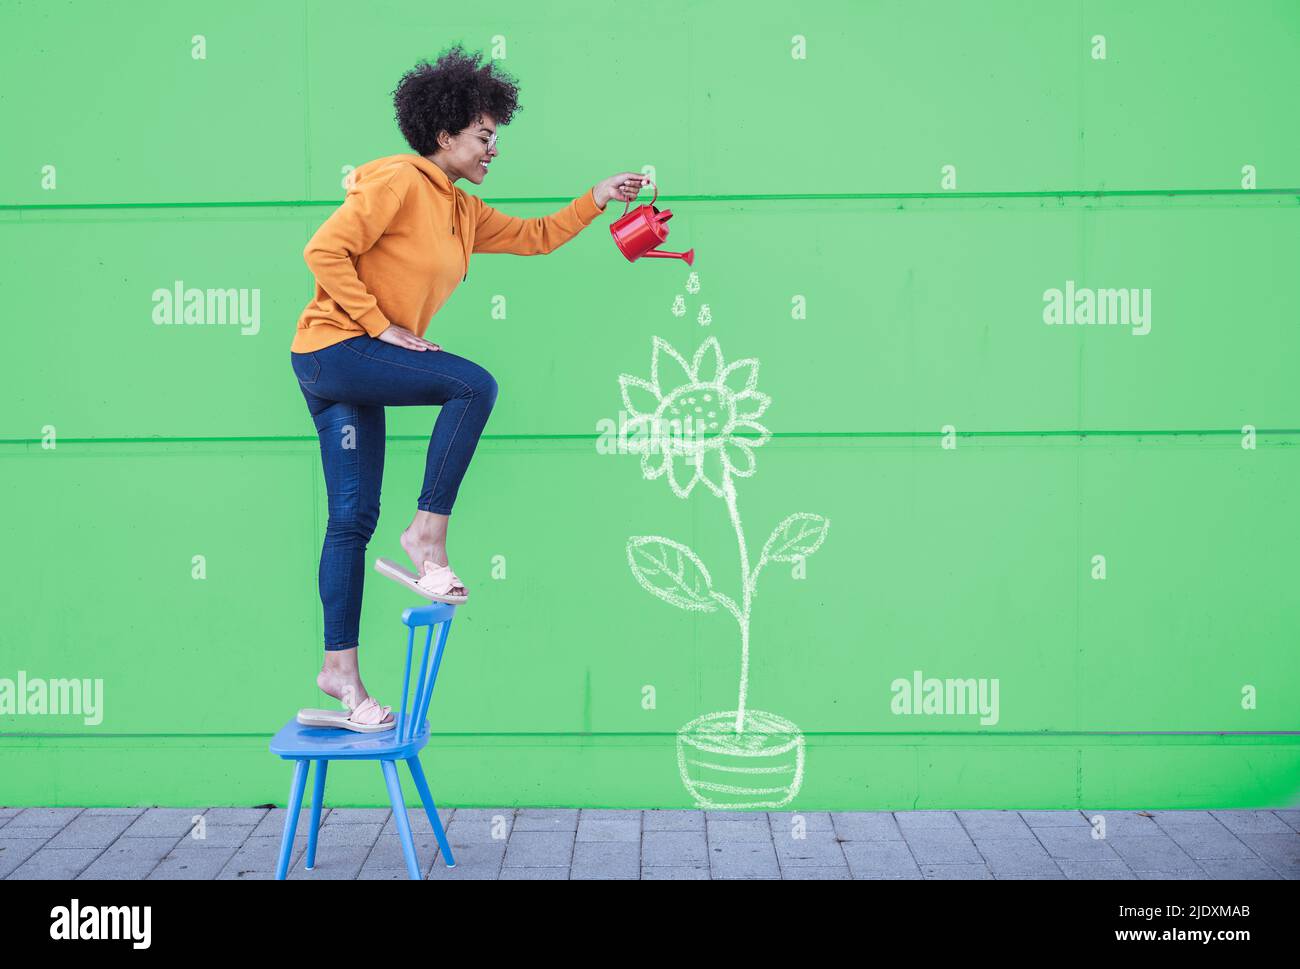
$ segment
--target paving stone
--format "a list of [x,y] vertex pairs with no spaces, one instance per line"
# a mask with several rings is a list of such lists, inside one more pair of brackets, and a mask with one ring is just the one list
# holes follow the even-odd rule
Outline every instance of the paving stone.
[[231,869],[228,867],[218,874],[215,880],[239,880],[243,881],[264,880],[275,880],[274,870]]
[[1107,838],[1118,835],[1127,836],[1162,836],[1164,832],[1154,818],[1146,816],[1130,811],[1115,811],[1098,810],[1084,812],[1089,824],[1094,824],[1094,818],[1101,818],[1105,825],[1098,828]]
[[955,812],[951,811],[928,811],[895,812],[895,819],[906,838],[912,831],[948,831],[965,832]]
[[490,822],[499,817],[504,817],[509,828],[517,809],[510,808],[456,808],[453,820]]
[[38,838],[27,838],[9,839],[4,836],[3,830],[0,830],[0,878],[7,877],[40,849],[46,841]]
[[769,842],[739,841],[714,841],[710,838],[708,855],[710,869],[714,878],[746,877],[780,877],[781,872],[773,845]]
[[768,812],[769,829],[776,838],[782,835],[790,836],[796,829],[796,821],[810,835],[817,833],[835,834],[835,828],[830,812]]
[[[255,828],[253,824],[237,825],[216,824],[208,823],[205,816],[204,823],[185,835],[178,843],[178,847],[211,848],[238,847],[251,836]],[[302,830],[307,830],[307,825]]]
[[381,827],[391,817],[391,808],[334,808],[330,812],[328,817],[321,824],[375,824]]
[[445,832],[450,843],[454,847],[460,844],[500,844],[503,848],[512,831],[512,818],[507,814],[502,821],[494,821],[490,818],[463,818],[459,809],[445,828]]
[[83,808],[50,808],[30,807],[21,810],[16,817],[10,819],[9,823],[21,827],[39,827],[60,829],[82,813]]
[[15,823],[11,823],[0,829],[0,836],[11,840],[26,839],[32,839],[43,843],[54,837],[61,828],[50,826],[26,827]]
[[636,819],[639,825],[641,811],[637,809],[581,809],[580,820],[621,820]]
[[[254,828],[249,837],[281,837],[283,830],[287,808],[275,808],[267,811]],[[297,832],[303,831],[310,824],[310,808],[302,808],[299,813]],[[322,811],[321,822],[322,826],[327,822],[330,810],[325,807]]]
[[841,843],[832,835],[814,833],[803,839],[797,839],[777,837],[773,842],[780,866],[783,870],[796,867],[847,867]]
[[[381,835],[372,847],[369,855],[363,864],[366,868],[400,868],[405,870],[405,862],[399,835],[395,833],[391,835]],[[434,863],[445,864],[438,856],[438,846],[434,835],[413,832],[413,841],[421,871],[426,873]],[[321,857],[322,849],[318,846],[317,858]]]
[[1205,860],[1198,862],[1208,878],[1218,880],[1278,880],[1282,878],[1281,874],[1265,862],[1256,858],[1252,860],[1240,859],[1216,860]]
[[204,815],[206,821],[209,826],[214,824],[243,826],[247,825],[256,826],[270,813],[270,809],[261,808],[212,807]]
[[1287,809],[1283,810],[1274,810],[1273,814],[1294,830],[1300,833],[1300,809]]
[[1149,871],[1185,871],[1200,872],[1198,864],[1175,842],[1165,834],[1158,838],[1144,837],[1129,837],[1118,835],[1106,839],[1110,846],[1134,872]]
[[640,821],[638,816],[621,819],[591,819],[584,817],[579,820],[576,835],[577,842],[639,842],[641,838]]
[[[237,848],[217,877],[223,879],[230,877],[245,877],[241,872],[256,872],[265,871],[273,873],[278,860],[281,841],[279,837],[256,837],[251,837]],[[290,855],[290,869],[302,866],[305,853],[307,838],[304,834],[295,838],[294,845]],[[318,846],[318,858],[321,851]]]
[[522,809],[515,816],[514,831],[576,832],[580,813],[577,809]]
[[94,815],[115,816],[137,817],[143,813],[146,808],[120,807],[101,807],[97,808],[87,808],[83,810],[82,816]]
[[[406,867],[396,868],[371,868],[364,865],[357,876],[357,880],[388,880],[407,881],[411,880]],[[422,872],[422,876],[427,878],[427,874]]]
[[1273,812],[1266,810],[1230,810],[1212,812],[1215,818],[1231,831],[1237,834],[1273,834],[1294,835],[1295,831]]
[[708,810],[704,812],[706,823],[710,824],[716,822],[733,822],[753,824],[757,826],[770,827],[766,812],[755,810]]
[[1220,826],[1220,822],[1216,819],[1211,812],[1203,810],[1170,810],[1168,811],[1152,811],[1156,823],[1161,826],[1188,825],[1201,825]]
[[1239,838],[1251,848],[1268,864],[1288,879],[1300,878],[1300,836],[1293,831],[1286,834],[1262,833],[1240,833]]
[[352,847],[372,847],[380,836],[383,825],[379,820],[371,822],[344,823],[327,826],[322,825],[318,837],[318,846],[325,847],[347,846]]
[[1114,862],[1119,860],[1105,839],[1094,838],[1092,826],[1086,824],[1079,826],[1042,826],[1035,828],[1035,833],[1042,845],[1053,858],[1095,863]]
[[1205,875],[1202,871],[1180,870],[1178,871],[1134,871],[1135,876],[1139,880],[1205,880]]
[[302,865],[291,866],[287,876],[289,880],[355,880],[370,853],[370,847],[357,845],[339,845],[323,852],[318,845],[314,868],[308,872]]
[[709,844],[715,844],[725,842],[754,843],[770,843],[772,838],[771,829],[764,814],[750,818],[714,818],[710,815],[706,822],[706,831]]
[[461,845],[452,844],[456,864],[455,868],[448,869],[442,858],[438,858],[429,870],[428,878],[442,880],[471,879],[469,880],[496,879],[501,868],[506,846],[505,841],[472,843]]
[[994,880],[1066,880],[1066,876],[1058,869],[1051,873],[1046,872],[1033,874],[1013,873],[1015,874],[994,874]]
[[148,880],[208,880],[215,879],[238,849],[234,846],[216,846],[203,848],[185,847],[175,848],[164,857],[148,876]]
[[503,867],[500,874],[500,880],[570,880],[570,869],[566,867]]
[[1070,859],[1056,859],[1059,866],[1068,879],[1075,880],[1137,880],[1136,876],[1121,860],[1101,861],[1085,861]]
[[1184,853],[1197,861],[1210,860],[1254,860],[1259,856],[1239,838],[1216,822],[1213,826],[1185,825],[1162,828]]
[[644,832],[642,839],[642,867],[708,867],[708,845],[703,829],[696,831],[673,831],[653,830]]
[[6,821],[19,813],[24,809],[20,807],[0,807],[0,823]]
[[1060,869],[1037,839],[1026,840],[1022,837],[1003,838],[977,838],[974,845],[993,875],[1000,878],[1005,875],[1018,874],[1032,875],[1036,874],[1059,875]]
[[852,880],[851,870],[846,866],[825,866],[817,867],[810,866],[806,867],[782,868],[782,880]]
[[914,874],[904,874],[900,875],[892,874],[878,874],[854,875],[854,880],[924,880],[924,876],[920,872],[919,868]]
[[205,813],[203,808],[155,808],[146,809],[122,834],[126,837],[173,837],[178,839],[189,834],[196,827],[192,819]]
[[831,812],[832,824],[839,838],[846,841],[904,841],[903,834],[892,812]]
[[704,813],[694,810],[645,810],[642,814],[643,831],[704,831],[706,826]]
[[1057,810],[1053,811],[1019,811],[1020,816],[1031,828],[1066,826],[1090,826],[1089,822],[1079,810]]
[[503,862],[503,867],[569,867],[574,851],[575,837],[572,831],[520,831],[516,830],[509,840]]
[[921,871],[924,878],[928,880],[993,880],[993,875],[984,864],[921,864]]
[[1009,811],[957,811],[957,817],[967,834],[977,841],[983,838],[1002,840],[1013,838],[1036,841],[1033,831],[1020,816],[1019,812]]
[[920,869],[906,842],[900,841],[856,841],[842,843],[842,849],[849,867],[855,879],[888,877],[921,879]]
[[588,879],[612,877],[627,878],[639,878],[641,863],[639,843],[622,841],[616,842],[591,842],[575,841],[571,867],[570,879]]
[[108,880],[144,880],[174,846],[176,839],[165,837],[161,838],[118,838],[91,863],[78,877],[83,880],[101,879]]
[[711,874],[706,866],[643,866],[641,873],[642,880],[711,880]]
[[28,879],[67,880],[74,879],[93,862],[103,849],[96,848],[53,848],[43,847],[31,855],[7,877],[14,880]]
[[954,832],[943,829],[935,829],[927,832],[908,833],[906,843],[918,865],[935,864],[983,864],[983,859],[970,838],[962,831]]

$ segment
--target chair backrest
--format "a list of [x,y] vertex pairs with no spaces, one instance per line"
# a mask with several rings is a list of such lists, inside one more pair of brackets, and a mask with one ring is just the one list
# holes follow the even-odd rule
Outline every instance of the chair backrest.
[[[397,727],[400,743],[412,739],[426,720],[434,685],[456,607],[455,605],[435,602],[426,606],[406,608],[402,615],[402,622],[408,626],[408,645],[402,694],[402,705]],[[415,681],[414,706],[408,717],[408,695],[411,690],[415,632],[420,627],[428,627],[423,655]],[[438,630],[436,648],[433,644],[435,626]]]

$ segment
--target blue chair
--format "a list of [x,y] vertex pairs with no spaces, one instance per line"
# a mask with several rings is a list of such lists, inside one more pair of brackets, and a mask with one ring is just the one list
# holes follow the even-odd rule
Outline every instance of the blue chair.
[[[410,878],[420,880],[420,871],[396,764],[399,759],[408,764],[448,869],[456,865],[419,760],[419,753],[429,740],[428,708],[456,605],[433,602],[426,606],[406,608],[401,621],[409,627],[401,710],[391,730],[363,735],[343,728],[310,727],[299,724],[295,716],[271,740],[270,751],[295,764],[275,879],[286,878],[310,762],[317,763],[305,868],[313,870],[328,762],[332,760],[378,760],[381,766]],[[414,695],[414,708],[408,716],[408,693],[410,689],[415,630],[424,626],[429,627]],[[440,631],[430,666],[431,647],[435,625]]]

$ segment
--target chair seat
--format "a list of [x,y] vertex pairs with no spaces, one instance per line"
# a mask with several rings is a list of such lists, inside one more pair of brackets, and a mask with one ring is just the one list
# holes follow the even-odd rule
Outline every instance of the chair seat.
[[279,730],[270,743],[270,751],[286,759],[403,759],[416,755],[427,743],[431,734],[427,719],[414,736],[402,743],[398,742],[402,726],[399,713],[394,710],[393,715],[397,721],[392,729],[376,733],[359,733],[345,728],[304,726],[293,717]]

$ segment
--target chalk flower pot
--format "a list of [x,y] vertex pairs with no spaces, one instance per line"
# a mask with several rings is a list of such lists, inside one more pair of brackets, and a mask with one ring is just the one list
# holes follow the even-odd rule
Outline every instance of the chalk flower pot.
[[747,710],[741,733],[735,731],[737,711],[710,713],[691,721],[679,730],[677,741],[678,763],[682,782],[700,807],[710,809],[775,809],[790,804],[800,788],[804,769],[805,743],[802,733],[794,723],[773,713],[759,710]]

